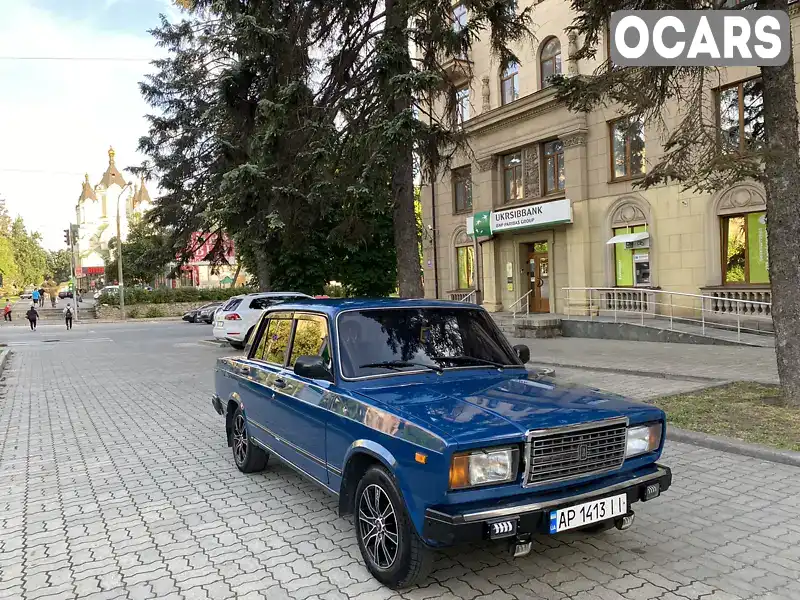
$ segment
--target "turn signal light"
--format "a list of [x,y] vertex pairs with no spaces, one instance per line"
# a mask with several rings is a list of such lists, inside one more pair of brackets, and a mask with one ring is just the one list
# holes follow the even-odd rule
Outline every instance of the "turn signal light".
[[453,457],[451,465],[449,481],[450,489],[460,489],[469,487],[469,455],[457,455]]
[[236,321],[241,320],[241,317],[236,313],[232,313],[227,315],[223,318],[226,320],[232,321]]

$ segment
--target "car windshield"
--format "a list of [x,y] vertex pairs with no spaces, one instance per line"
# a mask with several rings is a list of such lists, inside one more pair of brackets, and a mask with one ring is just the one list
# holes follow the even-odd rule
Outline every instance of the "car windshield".
[[496,367],[500,366],[521,367],[522,363],[514,353],[489,315],[481,310],[452,307],[431,308],[397,308],[343,312],[338,319],[338,331],[343,377],[351,378],[408,371],[451,369],[457,367]]

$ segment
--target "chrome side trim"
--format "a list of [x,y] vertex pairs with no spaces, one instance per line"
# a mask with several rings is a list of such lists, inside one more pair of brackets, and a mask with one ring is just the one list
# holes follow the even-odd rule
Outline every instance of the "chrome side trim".
[[332,465],[328,464],[327,467],[328,471],[329,471],[335,475],[341,477],[343,473],[342,470],[341,470],[337,468]]
[[[508,516],[537,511],[579,502],[583,500],[648,482],[655,479],[659,479],[667,474],[666,470],[660,467],[652,474],[642,476],[588,492],[572,496],[541,502],[503,508],[463,513],[454,517],[433,511],[426,511],[426,518],[431,518],[445,523],[464,522],[471,522]],[[443,518],[436,518],[437,514],[441,514]]]
[[260,424],[253,420],[248,418],[247,422],[257,427],[281,443],[286,445],[300,454],[323,467],[327,466],[325,461],[282,437]]
[[327,485],[292,462],[287,459],[267,445],[252,437],[253,442],[260,446],[269,453],[273,454],[299,474],[314,483],[322,487],[323,490],[331,494],[335,497],[339,497],[339,493],[331,488]]

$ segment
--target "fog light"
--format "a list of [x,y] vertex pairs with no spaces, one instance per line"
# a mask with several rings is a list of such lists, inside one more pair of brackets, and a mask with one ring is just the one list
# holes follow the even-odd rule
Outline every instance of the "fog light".
[[644,493],[643,500],[647,501],[657,497],[660,495],[660,483],[655,483],[647,486]]

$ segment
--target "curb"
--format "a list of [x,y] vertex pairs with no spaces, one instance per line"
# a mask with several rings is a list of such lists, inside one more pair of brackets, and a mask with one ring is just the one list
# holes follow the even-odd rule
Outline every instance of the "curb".
[[758,444],[754,444],[728,438],[686,430],[672,426],[667,423],[667,439],[671,441],[686,443],[696,446],[754,458],[776,463],[800,467],[800,452],[785,450],[779,450]]
[[685,381],[693,381],[712,384],[728,383],[728,381],[713,377],[696,375],[680,374],[658,371],[650,371],[609,367],[605,367],[577,364],[564,363],[540,360],[535,357],[531,357],[530,364],[535,364],[574,369],[581,369],[600,372],[605,372],[651,378],[656,378]]
[[1,377],[5,369],[7,363],[12,352],[8,349],[0,349],[0,375]]

